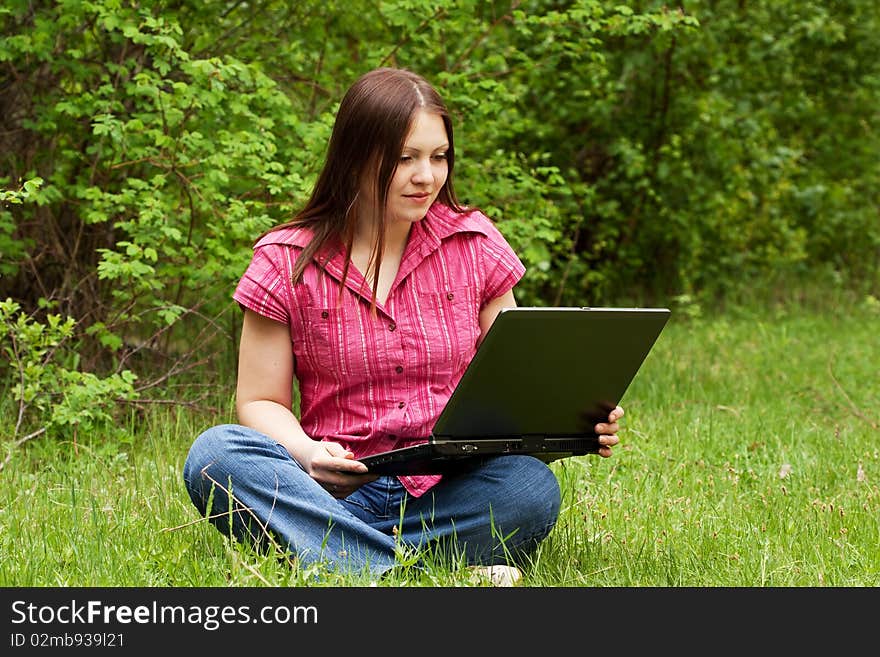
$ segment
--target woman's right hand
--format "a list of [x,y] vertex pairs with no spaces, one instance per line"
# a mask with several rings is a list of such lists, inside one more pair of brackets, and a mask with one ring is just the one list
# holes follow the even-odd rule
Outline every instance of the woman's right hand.
[[336,498],[345,498],[362,485],[378,478],[377,475],[368,473],[367,467],[359,461],[355,460],[352,452],[337,443],[328,441],[315,441],[312,448],[300,463],[309,475]]

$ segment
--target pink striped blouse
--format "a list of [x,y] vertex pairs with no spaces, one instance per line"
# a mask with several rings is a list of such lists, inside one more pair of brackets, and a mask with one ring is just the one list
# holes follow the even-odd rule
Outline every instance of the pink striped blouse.
[[[350,266],[341,298],[338,290],[345,262],[339,253],[322,267],[314,260],[307,266],[300,284],[290,284],[294,263],[311,236],[307,229],[293,228],[274,231],[256,243],[252,260],[232,296],[241,306],[289,326],[300,393],[300,422],[306,433],[314,438],[338,442],[359,457],[425,441],[475,351],[480,332],[479,311],[490,301],[511,289],[522,277],[526,269],[493,223],[478,210],[459,215],[436,202],[424,219],[414,224],[396,277],[385,304],[378,304],[375,316],[370,309],[370,286],[356,268]],[[408,493],[420,496],[440,479],[440,475],[400,476]]]

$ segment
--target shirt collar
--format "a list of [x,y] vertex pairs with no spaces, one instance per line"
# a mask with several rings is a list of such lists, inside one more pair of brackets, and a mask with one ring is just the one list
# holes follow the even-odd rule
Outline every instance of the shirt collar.
[[[472,210],[456,212],[447,206],[435,202],[429,209],[424,219],[413,224],[396,279],[400,281],[410,274],[427,256],[438,249],[444,240],[461,233],[479,233],[488,236],[484,215],[478,211]],[[254,248],[271,244],[288,245],[305,249],[314,234],[309,228],[296,226],[272,231],[258,240]],[[315,260],[328,274],[341,281],[345,266],[345,261],[341,249],[333,252],[331,247],[332,256],[328,261],[318,253]],[[345,285],[357,294],[369,299],[369,286],[357,270],[350,267],[345,280]]]
[[462,212],[457,212],[445,205],[438,203],[434,203],[429,210],[423,222],[417,222],[416,226],[422,226],[431,231],[441,240],[458,233],[469,232],[478,232],[488,236],[485,225],[480,219],[481,215],[478,211],[466,209]]
[[272,244],[291,245],[305,248],[311,239],[313,233],[309,228],[295,226],[286,228],[274,230],[261,237],[254,245],[254,249],[264,246]]
[[440,203],[434,203],[423,220],[414,223],[411,229],[407,245],[398,273],[398,279],[402,279],[410,273],[428,256],[439,248],[443,241],[457,234],[475,232],[486,235],[486,227],[476,218],[478,213],[471,211],[459,213]]

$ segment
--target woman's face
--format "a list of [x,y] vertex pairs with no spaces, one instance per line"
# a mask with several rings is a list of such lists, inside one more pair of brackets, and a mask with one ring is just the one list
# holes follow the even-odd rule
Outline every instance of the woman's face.
[[[412,127],[405,141],[403,150],[392,178],[388,193],[386,205],[386,215],[389,222],[415,222],[424,218],[428,209],[436,199],[448,176],[448,165],[446,154],[449,147],[448,139],[443,119],[438,115],[421,110],[415,115]],[[367,198],[373,196],[367,193]]]

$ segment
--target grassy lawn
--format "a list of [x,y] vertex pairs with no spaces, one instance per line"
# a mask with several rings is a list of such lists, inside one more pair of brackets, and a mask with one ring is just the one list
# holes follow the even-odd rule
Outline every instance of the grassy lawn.
[[[552,464],[563,486],[563,509],[559,522],[524,575],[525,586],[630,587],[675,586],[741,587],[814,586],[877,586],[880,582],[880,349],[880,312],[861,306],[844,312],[734,312],[698,320],[676,312],[623,401],[627,412],[621,445],[613,458],[577,457]],[[45,436],[18,450],[0,477],[0,586],[341,586],[369,584],[368,580],[327,575],[316,569],[299,569],[229,542],[197,516],[186,495],[179,473],[191,440],[208,423],[232,419],[229,411],[211,419],[178,407],[131,419],[125,443],[94,436],[59,444]],[[471,583],[459,572],[440,563],[418,577],[387,578],[379,586],[459,586]]]

